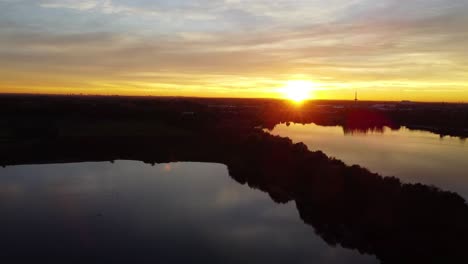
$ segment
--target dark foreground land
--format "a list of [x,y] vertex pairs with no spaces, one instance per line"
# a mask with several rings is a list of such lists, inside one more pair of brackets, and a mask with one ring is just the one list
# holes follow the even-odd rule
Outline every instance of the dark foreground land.
[[[341,125],[347,131],[379,130],[384,126],[395,128],[403,125],[432,131],[445,135],[467,137],[468,109],[463,105],[432,104],[391,106],[379,109],[372,103],[322,102],[318,105],[304,105],[301,109],[284,102],[271,100],[195,99],[100,97],[55,97],[5,96],[0,98],[0,166],[92,161],[139,160],[148,163],[183,161],[212,162],[226,164],[232,179],[268,193],[275,202],[282,203],[293,201],[303,221],[311,226],[329,245],[337,245],[375,255],[384,263],[466,263],[468,259],[465,243],[468,239],[468,205],[458,194],[439,190],[435,187],[418,184],[404,184],[394,177],[384,177],[357,166],[348,166],[338,160],[329,158],[321,152],[310,152],[304,144],[294,144],[288,139],[273,136],[261,130],[282,122],[314,122],[327,125]],[[0,245],[1,249],[11,249],[12,255],[17,248],[3,236]],[[68,255],[65,251],[57,253],[57,258]],[[39,256],[45,252],[35,248]]]

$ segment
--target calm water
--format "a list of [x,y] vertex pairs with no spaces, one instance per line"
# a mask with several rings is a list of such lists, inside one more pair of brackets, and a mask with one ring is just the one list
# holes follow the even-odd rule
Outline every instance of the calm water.
[[329,156],[337,158],[350,165],[357,164],[385,176],[395,176],[406,182],[431,184],[446,190],[455,191],[468,200],[468,142],[452,137],[446,137],[441,139],[438,135],[428,132],[410,130],[405,128],[395,131],[385,128],[382,132],[358,133],[344,133],[343,127],[326,127],[313,124],[292,124],[288,126],[284,124],[279,124],[270,133],[290,138],[295,142],[304,142],[310,150],[321,150]]
[[294,203],[275,204],[267,194],[236,182],[230,178],[226,166],[218,164],[196,163],[175,163],[152,166],[140,162],[118,161],[114,163],[94,163],[18,166],[0,169],[0,249],[0,256],[29,258],[37,261],[45,256],[68,263],[75,260],[111,262],[141,263],[147,260],[155,263],[378,263],[375,257],[362,255],[355,251],[330,246],[314,233],[314,229],[301,221]]

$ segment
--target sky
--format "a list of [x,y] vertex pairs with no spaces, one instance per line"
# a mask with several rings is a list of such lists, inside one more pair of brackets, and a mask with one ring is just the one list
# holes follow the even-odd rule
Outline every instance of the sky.
[[468,0],[251,0],[42,0],[0,0],[0,92],[9,93],[99,94],[224,97],[281,97],[279,91],[291,81],[305,81],[311,83],[316,99],[353,99],[356,90],[362,100],[395,100],[468,102]]

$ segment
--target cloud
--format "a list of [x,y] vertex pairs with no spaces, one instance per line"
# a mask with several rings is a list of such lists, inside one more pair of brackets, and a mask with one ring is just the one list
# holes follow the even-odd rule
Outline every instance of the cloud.
[[41,7],[50,8],[65,8],[83,10],[87,10],[95,8],[99,5],[104,5],[111,3],[108,1],[100,1],[86,0],[82,1],[66,0],[62,0],[60,1],[43,1],[40,5]]
[[[300,76],[321,82],[324,87],[349,87],[356,85],[370,88],[378,86],[390,88],[406,84],[422,91],[423,86],[432,85],[434,91],[444,89],[467,89],[468,70],[468,35],[466,31],[468,3],[460,0],[448,1],[437,0],[421,1],[414,0],[405,2],[390,0],[376,2],[368,0],[295,1],[234,0],[162,1],[89,0],[85,1],[6,1],[1,2],[0,17],[0,68],[10,76],[34,76],[39,79],[57,79],[57,86],[71,86],[93,84],[125,85],[130,90],[138,86],[150,88],[156,85],[176,90],[178,85],[182,87],[220,87],[220,91],[241,89],[255,91],[280,84],[284,79]],[[74,84],[65,81],[57,75],[68,77]],[[9,84],[14,84],[10,77]]]
[[143,1],[137,2],[138,4],[127,3],[126,1],[98,0],[77,1],[73,0],[48,0],[40,2],[40,6],[44,8],[59,8],[72,9],[80,11],[85,11],[100,12],[107,15],[149,16],[155,18],[168,20],[171,19],[181,18],[191,20],[210,20],[216,18],[207,12],[201,12],[187,8],[174,8],[167,10],[167,8],[160,7],[156,5],[151,5]]

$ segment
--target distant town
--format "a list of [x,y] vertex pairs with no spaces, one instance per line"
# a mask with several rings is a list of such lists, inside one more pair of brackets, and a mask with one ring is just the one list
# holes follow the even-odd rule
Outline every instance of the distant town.
[[64,123],[84,123],[101,118],[116,120],[128,119],[134,121],[141,120],[145,121],[152,120],[173,124],[180,122],[185,123],[190,122],[202,125],[238,126],[271,128],[280,123],[312,123],[331,126],[342,126],[345,131],[364,132],[368,130],[378,131],[385,127],[397,129],[403,126],[411,129],[429,131],[444,136],[468,137],[468,104],[458,103],[424,103],[407,101],[395,102],[349,101],[306,101],[298,105],[287,100],[269,99],[192,98],[178,97],[75,96],[48,95],[0,95],[0,117],[0,138],[17,137],[24,134],[39,135],[55,129],[64,132]]

